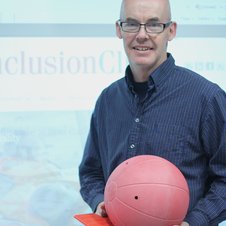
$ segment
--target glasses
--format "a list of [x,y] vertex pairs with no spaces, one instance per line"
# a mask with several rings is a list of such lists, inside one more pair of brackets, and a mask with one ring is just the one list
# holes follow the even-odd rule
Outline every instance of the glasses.
[[170,21],[166,23],[152,22],[144,23],[140,23],[136,21],[120,22],[122,21],[118,20],[120,26],[124,32],[135,33],[139,32],[142,25],[143,26],[144,26],[146,32],[149,33],[154,34],[158,34],[163,32],[165,28],[169,27],[172,23],[172,21]]

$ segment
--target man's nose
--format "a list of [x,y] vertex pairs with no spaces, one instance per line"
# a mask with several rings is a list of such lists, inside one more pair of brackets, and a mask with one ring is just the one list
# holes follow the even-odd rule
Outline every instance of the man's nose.
[[148,39],[149,37],[148,33],[147,32],[144,24],[140,25],[140,28],[138,33],[137,34],[137,38],[140,39]]

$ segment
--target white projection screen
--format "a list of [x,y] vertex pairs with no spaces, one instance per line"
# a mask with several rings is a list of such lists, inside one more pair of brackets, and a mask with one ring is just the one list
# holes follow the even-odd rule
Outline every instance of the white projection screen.
[[[102,89],[115,80],[124,76],[124,72],[127,62],[121,41],[116,37],[114,23],[119,18],[120,0],[109,1],[99,0],[92,1],[78,0],[55,1],[51,0],[1,0],[0,15],[0,181],[0,226],[67,226],[82,225],[72,218],[75,213],[87,213],[91,211],[81,198],[79,192],[78,168],[81,158],[89,126],[90,116],[97,98]],[[177,64],[187,67],[201,74],[226,90],[226,0],[220,0],[191,0],[187,1],[171,0],[173,18],[178,24],[178,31],[177,36],[169,45],[168,51],[173,54]],[[226,226],[223,221],[220,226]]]

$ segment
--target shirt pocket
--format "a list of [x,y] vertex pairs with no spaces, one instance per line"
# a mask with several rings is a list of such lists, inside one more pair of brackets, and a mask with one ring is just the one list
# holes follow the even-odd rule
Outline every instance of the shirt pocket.
[[184,152],[183,151],[185,147],[186,130],[185,127],[179,125],[175,125],[159,123],[154,124],[148,128],[146,128],[147,130],[145,134],[145,148],[148,153],[149,154],[156,155],[175,161],[175,158],[179,157],[179,154],[181,158],[181,156]]

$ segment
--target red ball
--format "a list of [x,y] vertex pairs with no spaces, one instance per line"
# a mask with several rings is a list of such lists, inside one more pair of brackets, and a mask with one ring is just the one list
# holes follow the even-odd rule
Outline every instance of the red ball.
[[179,225],[183,220],[187,212],[189,203],[189,191],[187,183],[183,175],[177,167],[167,160],[160,157],[149,155],[141,155],[129,159],[123,162],[113,171],[108,180],[105,188],[104,199],[106,210],[109,217],[114,226],[166,226]]

